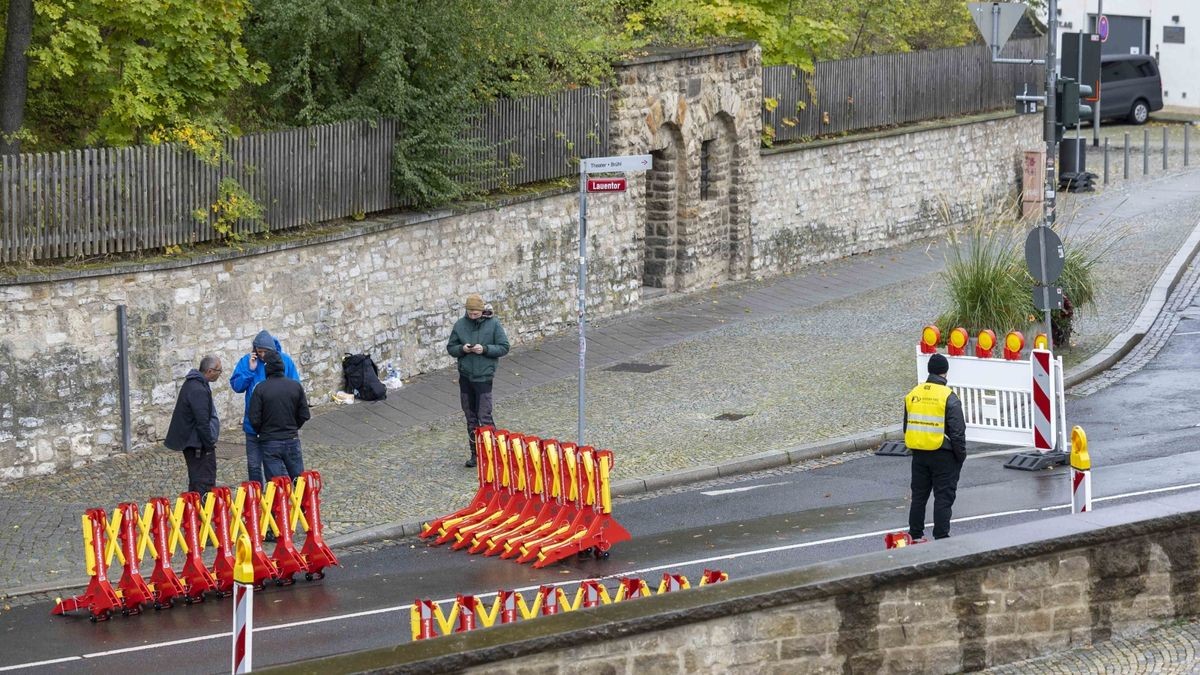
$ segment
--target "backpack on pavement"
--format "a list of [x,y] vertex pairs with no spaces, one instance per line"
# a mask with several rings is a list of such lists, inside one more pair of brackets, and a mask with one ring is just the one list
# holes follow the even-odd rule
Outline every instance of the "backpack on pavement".
[[352,354],[346,353],[342,363],[345,382],[345,391],[352,394],[360,400],[371,401],[386,399],[386,388],[379,379],[377,368],[368,354]]

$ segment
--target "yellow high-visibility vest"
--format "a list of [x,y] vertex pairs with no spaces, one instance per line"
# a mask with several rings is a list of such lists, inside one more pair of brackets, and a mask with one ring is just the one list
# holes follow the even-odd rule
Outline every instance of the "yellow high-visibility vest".
[[905,444],[909,449],[933,451],[941,448],[945,438],[945,417],[948,398],[953,393],[951,388],[945,385],[926,381],[916,386],[905,398],[905,408],[907,415],[907,424],[905,434]]

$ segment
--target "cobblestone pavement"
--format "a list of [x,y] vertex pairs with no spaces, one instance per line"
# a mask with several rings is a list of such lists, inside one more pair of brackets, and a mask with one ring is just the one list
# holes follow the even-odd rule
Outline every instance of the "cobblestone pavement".
[[1135,675],[1139,674],[1180,675],[1200,673],[1200,623],[1193,620],[1168,624],[1133,638],[1108,640],[1088,647],[981,671],[990,675],[1039,675],[1058,674],[1071,675],[1108,674]]
[[[614,480],[707,466],[740,457],[875,429],[898,422],[898,393],[910,387],[914,374],[910,353],[921,328],[946,306],[937,272],[943,267],[942,242],[932,240],[808,267],[795,274],[767,281],[732,284],[683,297],[662,298],[631,314],[595,322],[589,329],[588,442],[617,451]],[[304,461],[324,475],[323,509],[331,536],[389,522],[413,522],[459,507],[473,490],[475,472],[463,467],[465,435],[453,375],[448,369],[415,378],[383,402],[323,407],[304,430]],[[1194,228],[1200,208],[1200,171],[1145,181],[1130,181],[1093,195],[1064,195],[1061,219],[1074,221],[1065,239],[1103,232],[1100,271],[1104,287],[1095,309],[1079,318],[1073,349],[1066,352],[1068,367],[1099,351],[1137,315],[1160,272]],[[85,508],[178,493],[186,479],[179,454],[152,448],[56,475],[27,478],[0,490],[0,592],[81,580],[79,517]],[[519,347],[502,362],[496,384],[498,425],[546,437],[575,438],[577,337],[566,335]],[[234,485],[246,476],[239,444],[221,443],[217,482]],[[645,374],[608,370],[613,364],[630,362],[666,366]],[[734,421],[717,421],[724,412],[746,416]]]

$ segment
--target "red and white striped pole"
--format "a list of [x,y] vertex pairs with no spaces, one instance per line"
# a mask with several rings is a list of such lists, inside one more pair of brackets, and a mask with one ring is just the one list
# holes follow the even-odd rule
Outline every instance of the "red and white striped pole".
[[1032,381],[1032,393],[1034,413],[1033,436],[1034,446],[1039,452],[1046,453],[1054,450],[1055,431],[1054,426],[1056,420],[1054,408],[1056,403],[1052,373],[1053,358],[1051,352],[1034,348],[1031,353]]
[[1077,425],[1072,429],[1071,452],[1070,461],[1071,465],[1072,513],[1083,513],[1092,511],[1091,468],[1090,457],[1088,453],[1086,436],[1082,428]]
[[253,594],[255,577],[250,539],[244,533],[237,543],[234,572],[233,639],[232,662],[232,672],[236,675],[252,671]]

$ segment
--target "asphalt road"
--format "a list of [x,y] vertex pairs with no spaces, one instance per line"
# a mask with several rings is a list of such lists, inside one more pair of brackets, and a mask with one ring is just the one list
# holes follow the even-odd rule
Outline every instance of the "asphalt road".
[[[342,553],[343,568],[331,570],[326,580],[267,590],[256,595],[254,663],[260,666],[391,644],[409,639],[409,604],[415,598],[450,599],[458,593],[475,593],[488,599],[497,588],[534,589],[539,585],[625,575],[642,576],[654,587],[665,570],[697,578],[705,566],[739,577],[878,550],[884,532],[905,527],[908,461],[859,453],[820,468],[794,467],[677,489],[618,502],[614,514],[633,534],[633,541],[616,546],[609,560],[575,559],[541,570],[405,540]],[[1068,420],[1087,429],[1094,466],[1093,480],[1096,509],[1113,502],[1150,499],[1164,491],[1200,494],[1200,399],[1195,385],[1200,353],[1200,306],[1188,306],[1165,345],[1144,368],[1087,398],[1068,401]],[[165,673],[221,672],[230,668],[230,602],[214,600],[92,625],[85,616],[50,617],[48,605],[18,607],[0,617],[0,671],[29,668],[45,671],[148,670]],[[1036,522],[1069,511],[1068,472],[1063,468],[1031,473],[1002,468],[1011,451],[973,447],[959,489],[954,535],[985,531],[1004,525]]]

